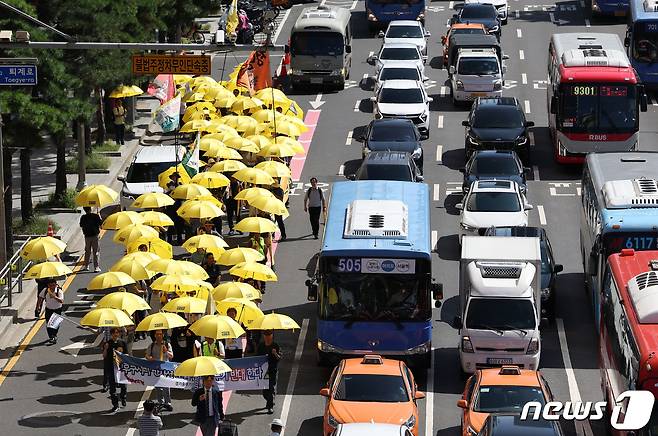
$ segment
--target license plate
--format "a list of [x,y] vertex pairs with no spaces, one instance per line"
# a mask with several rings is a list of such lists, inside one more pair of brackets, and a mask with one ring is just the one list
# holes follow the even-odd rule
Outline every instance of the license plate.
[[487,95],[487,93],[483,92],[473,92],[475,93],[470,93],[471,97],[483,97]]
[[311,84],[322,84],[323,82],[322,78],[311,78],[310,81]]
[[510,358],[487,358],[487,364],[494,365],[508,365],[512,364],[512,359]]

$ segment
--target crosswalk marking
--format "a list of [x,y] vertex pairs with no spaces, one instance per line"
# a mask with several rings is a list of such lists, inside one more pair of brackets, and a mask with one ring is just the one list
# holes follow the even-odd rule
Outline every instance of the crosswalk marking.
[[543,205],[538,205],[537,208],[538,213],[540,222],[541,225],[544,226],[547,224],[545,212],[544,207]]
[[441,145],[437,145],[436,148],[436,160],[438,164],[441,164],[442,162],[443,146]]
[[439,201],[440,199],[440,184],[436,183],[435,185],[434,183],[433,196],[433,201]]
[[347,137],[345,144],[347,146],[351,145],[352,143],[353,135],[353,131],[349,131]]
[[443,115],[439,115],[438,117],[437,128],[443,128],[444,124],[444,117]]

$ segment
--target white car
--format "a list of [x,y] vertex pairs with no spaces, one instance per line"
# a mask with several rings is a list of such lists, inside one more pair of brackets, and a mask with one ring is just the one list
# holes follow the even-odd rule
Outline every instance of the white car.
[[409,80],[425,82],[428,78],[423,76],[423,72],[417,65],[409,63],[405,61],[388,62],[377,74],[374,79],[375,83],[374,88],[375,95],[387,80]]
[[460,222],[460,242],[463,235],[477,235],[480,229],[503,226],[528,226],[528,211],[534,208],[528,203],[518,184],[512,180],[494,180],[479,180],[474,182],[462,203],[458,203],[455,207],[461,211]]
[[382,436],[413,436],[413,434],[406,425],[401,425],[377,423],[347,423],[345,424],[339,424],[337,428],[331,433],[331,436],[369,436],[373,435]]
[[371,97],[374,107],[375,119],[388,118],[404,118],[411,119],[417,127],[423,137],[429,137],[429,119],[430,113],[429,104],[434,100],[427,93],[422,82],[409,80],[387,80],[380,88],[375,97]]
[[455,105],[461,102],[472,101],[479,97],[502,97],[503,91],[503,75],[506,70],[506,66],[502,65],[497,53],[494,49],[459,49],[456,66],[449,66],[449,72],[452,100]]
[[509,8],[507,0],[465,0],[465,4],[473,3],[482,4],[492,4],[496,8],[499,17],[501,21],[501,24],[506,25],[508,21]]
[[431,35],[428,31],[425,30],[423,24],[418,21],[406,20],[397,20],[390,22],[386,31],[380,34],[384,39],[384,44],[393,43],[414,43],[418,48],[425,63],[428,59],[427,40]]
[[373,55],[368,58],[368,63],[376,65],[376,71],[379,72],[387,63],[400,61],[404,61],[417,66],[424,72],[424,63],[420,52],[415,44],[411,43],[402,42],[400,43],[384,43],[377,55]]
[[127,171],[126,175],[121,175],[116,178],[123,183],[120,196],[120,205],[122,210],[128,209],[132,203],[139,195],[150,192],[164,192],[158,183],[158,176],[163,172],[181,162],[183,156],[185,152],[186,148],[182,146],[142,146],[135,155]]

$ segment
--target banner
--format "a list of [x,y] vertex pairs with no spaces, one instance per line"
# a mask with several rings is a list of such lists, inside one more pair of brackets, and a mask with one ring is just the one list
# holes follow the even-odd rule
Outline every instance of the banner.
[[175,89],[173,75],[171,74],[160,74],[148,85],[147,93],[159,99],[161,104],[163,104],[173,98]]
[[183,166],[191,178],[199,172],[199,148],[200,134],[198,131],[195,140],[190,148],[186,152],[183,157],[181,162]]
[[179,110],[181,102],[181,96],[180,92],[177,96],[162,104],[155,112],[154,117],[155,122],[160,126],[162,130],[166,133],[174,131],[179,128],[179,123],[180,115]]
[[[165,387],[181,389],[194,390],[202,385],[202,377],[174,377],[174,371],[179,364],[175,362],[151,361],[145,359],[133,357],[119,352],[115,352],[115,373],[117,382],[124,384],[139,384],[143,386]],[[229,373],[215,376],[215,384],[219,389],[224,391],[259,390],[267,388],[269,384],[267,372],[268,366],[266,356],[256,356],[237,359],[226,359],[225,361],[233,370]]]

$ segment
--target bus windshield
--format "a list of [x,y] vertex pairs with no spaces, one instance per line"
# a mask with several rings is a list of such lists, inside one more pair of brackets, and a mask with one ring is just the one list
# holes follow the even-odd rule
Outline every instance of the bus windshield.
[[369,274],[338,272],[330,272],[322,277],[320,284],[321,297],[320,302],[321,319],[332,320],[359,321],[419,321],[428,319],[431,312],[428,299],[426,295],[427,291],[426,277],[421,274]]
[[633,249],[638,251],[651,250],[658,250],[658,232],[648,232],[610,232],[605,234],[603,238],[603,246],[606,257],[614,253],[618,253],[627,248]]
[[658,61],[658,22],[649,22],[644,21],[640,22],[636,22],[634,28],[631,54],[634,60],[641,62],[654,63]]
[[638,105],[635,86],[631,85],[593,84],[578,83],[563,85],[561,91],[562,110],[561,115],[562,130],[575,132],[590,133],[623,133],[636,131],[638,126]]
[[343,55],[344,45],[343,37],[340,33],[334,32],[297,32],[292,35],[291,40],[290,51],[292,55],[325,56],[334,56]]

